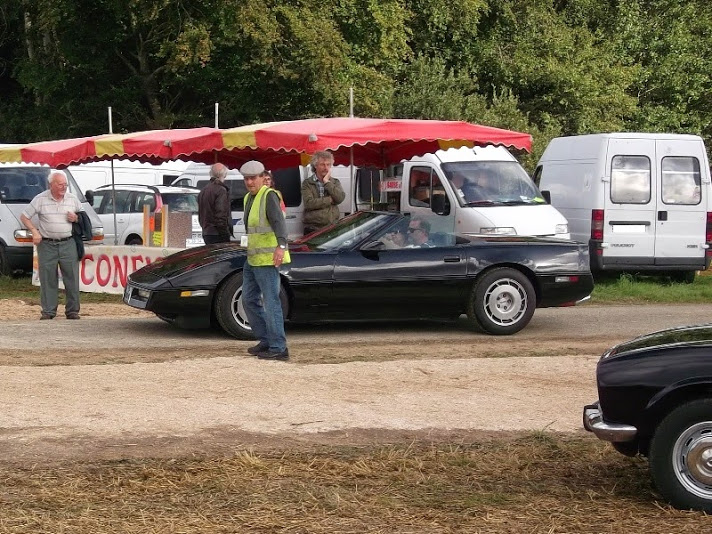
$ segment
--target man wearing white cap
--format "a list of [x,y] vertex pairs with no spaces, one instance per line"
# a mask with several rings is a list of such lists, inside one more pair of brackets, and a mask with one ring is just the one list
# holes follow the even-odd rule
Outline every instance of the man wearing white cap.
[[244,201],[244,218],[247,235],[247,258],[243,270],[243,285],[242,300],[248,320],[259,344],[249,348],[248,352],[262,359],[287,361],[289,357],[284,329],[284,320],[279,296],[280,292],[280,282],[279,267],[283,264],[291,262],[287,245],[287,230],[284,216],[280,204],[280,198],[276,191],[264,185],[263,173],[265,169],[262,163],[252,160],[241,166],[240,171],[244,178],[247,194]]

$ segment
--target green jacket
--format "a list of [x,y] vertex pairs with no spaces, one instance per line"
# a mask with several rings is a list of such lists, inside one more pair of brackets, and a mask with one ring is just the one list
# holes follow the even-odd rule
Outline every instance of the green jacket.
[[304,180],[301,187],[301,191],[304,207],[303,222],[304,226],[316,228],[323,228],[337,221],[340,217],[340,213],[337,205],[344,201],[346,195],[338,179],[332,177],[325,185],[324,190],[324,196],[320,198],[316,175],[312,175]]

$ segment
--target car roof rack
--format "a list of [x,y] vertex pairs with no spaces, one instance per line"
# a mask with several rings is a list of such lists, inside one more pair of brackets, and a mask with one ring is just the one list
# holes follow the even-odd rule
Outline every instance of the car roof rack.
[[[147,188],[155,193],[160,194],[160,191],[157,186],[153,185],[142,184],[126,183],[122,183],[118,184],[114,184],[114,187],[119,186],[139,187],[143,187]],[[105,184],[94,189],[111,188],[112,184]]]

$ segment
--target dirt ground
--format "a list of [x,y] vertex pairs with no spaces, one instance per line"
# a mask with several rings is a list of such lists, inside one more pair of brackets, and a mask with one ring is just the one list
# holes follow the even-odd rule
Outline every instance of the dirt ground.
[[82,321],[38,321],[39,307],[18,301],[0,300],[0,460],[139,457],[210,453],[232,450],[236,444],[268,446],[392,442],[411,439],[454,440],[519,431],[551,431],[581,434],[581,407],[596,399],[595,366],[601,352],[613,343],[656,328],[694,322],[693,318],[710,317],[712,306],[658,306],[635,312],[629,307],[578,307],[574,309],[538,310],[532,323],[516,336],[494,337],[472,332],[463,322],[449,325],[377,325],[288,327],[291,362],[263,362],[244,352],[253,343],[234,340],[214,331],[181,331],[147,314],[120,304],[82,304]]

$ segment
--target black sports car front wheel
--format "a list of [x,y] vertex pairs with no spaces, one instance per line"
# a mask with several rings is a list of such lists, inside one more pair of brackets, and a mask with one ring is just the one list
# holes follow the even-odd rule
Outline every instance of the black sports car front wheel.
[[[230,335],[236,338],[245,340],[254,339],[254,335],[250,326],[242,301],[242,296],[243,276],[241,271],[232,275],[218,290],[215,302],[215,315],[222,329]],[[280,298],[283,315],[286,319],[288,310],[288,299],[283,286],[280,290]]]

